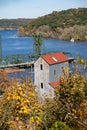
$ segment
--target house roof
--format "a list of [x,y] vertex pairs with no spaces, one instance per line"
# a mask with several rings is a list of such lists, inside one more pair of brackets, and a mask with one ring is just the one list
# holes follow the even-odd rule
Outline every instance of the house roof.
[[48,54],[44,55],[41,56],[49,65],[61,63],[69,60],[68,57],[61,52],[57,52],[59,53]]
[[60,81],[54,81],[49,83],[54,89],[58,88],[59,82]]

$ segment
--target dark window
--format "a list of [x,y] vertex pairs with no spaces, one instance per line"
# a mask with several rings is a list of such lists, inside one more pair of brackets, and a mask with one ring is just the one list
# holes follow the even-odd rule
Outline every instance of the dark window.
[[40,68],[42,71],[43,69],[43,65],[41,63]]
[[54,75],[56,75],[56,70],[54,70]]
[[41,88],[43,88],[43,83],[41,83]]

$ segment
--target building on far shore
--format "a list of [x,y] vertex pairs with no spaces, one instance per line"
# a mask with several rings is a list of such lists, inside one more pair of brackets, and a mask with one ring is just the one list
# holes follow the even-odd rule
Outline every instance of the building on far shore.
[[35,76],[34,79],[34,83],[36,86],[36,90],[38,94],[38,95],[41,100],[48,97],[51,98],[55,97],[54,96],[54,91],[57,86],[58,86],[59,78],[62,74],[63,73],[62,70],[63,68],[68,67],[69,67],[69,63],[68,62],[69,60],[67,56],[61,52],[56,53],[43,55],[37,59],[37,60],[34,64],[34,72]]

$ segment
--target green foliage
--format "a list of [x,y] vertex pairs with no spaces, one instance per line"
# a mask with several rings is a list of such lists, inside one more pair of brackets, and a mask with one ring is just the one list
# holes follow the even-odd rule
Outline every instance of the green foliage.
[[56,101],[48,99],[48,101],[47,99],[43,105],[43,110],[44,114],[42,123],[40,125],[41,130],[49,130],[47,129],[51,128],[52,124],[56,122],[54,121],[57,121],[59,117],[59,106]]
[[79,40],[82,41],[84,40],[85,42],[87,39],[87,15],[86,17],[87,13],[87,8],[80,8],[78,9],[72,9],[61,11],[60,12],[54,11],[50,14],[46,15],[42,17],[40,17],[29,22],[27,25],[20,28],[19,27],[19,31],[20,35],[24,35],[31,36],[35,33],[42,33],[43,37],[50,38],[48,37],[54,38],[66,40],[71,40],[71,38],[74,38],[75,41]]
[[56,121],[52,126],[53,127],[48,130],[70,130],[70,129],[65,123],[60,121]]
[[87,17],[86,19],[87,9],[85,8],[81,8],[77,9],[72,9],[66,10],[59,12],[56,11],[56,14],[54,10],[53,13],[42,17],[38,17],[40,18],[34,20],[30,22],[28,26],[33,26],[31,27],[35,26],[38,27],[44,25],[48,25],[52,27],[53,27],[53,23],[55,26],[56,27],[61,27],[65,28],[66,27],[70,27],[74,25],[87,25]]
[[31,19],[0,19],[0,28],[5,29],[12,28],[16,29],[20,26],[22,26],[28,23]]
[[11,64],[18,64],[23,63],[22,59],[18,59],[16,60],[12,59]]
[[34,41],[34,46],[33,44],[34,48],[34,54],[37,59],[42,53],[43,51],[43,38],[41,34],[35,34],[33,35]]

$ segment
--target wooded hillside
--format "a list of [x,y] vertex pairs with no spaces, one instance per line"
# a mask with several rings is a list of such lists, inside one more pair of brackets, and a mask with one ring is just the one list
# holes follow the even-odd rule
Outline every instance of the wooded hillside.
[[46,15],[42,17],[40,17],[31,21],[26,25],[19,28],[19,31],[21,36],[24,35],[31,36],[35,33],[41,33],[44,37],[49,38],[49,37],[58,39],[69,40],[73,37],[75,40],[79,40],[81,41],[85,40],[86,42],[87,38],[87,8],[79,8],[77,9],[72,9],[61,11],[60,12],[54,11],[50,14]]
[[22,26],[28,23],[30,23],[28,22],[32,19],[0,19],[0,29],[9,29],[7,28],[12,29],[10,28],[15,29],[16,29],[20,26]]

